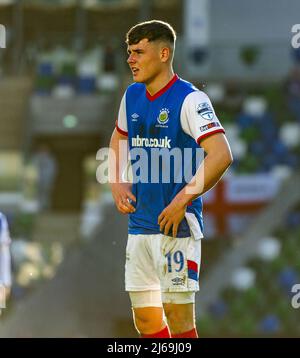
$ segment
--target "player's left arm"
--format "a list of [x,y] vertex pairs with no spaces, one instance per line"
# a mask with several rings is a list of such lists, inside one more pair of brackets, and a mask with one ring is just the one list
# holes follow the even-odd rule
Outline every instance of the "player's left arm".
[[200,143],[206,154],[206,156],[190,183],[186,185],[184,189],[179,192],[176,199],[183,202],[187,199],[187,203],[195,199],[209,190],[220,180],[233,161],[233,159],[230,147],[225,135],[222,133],[217,133],[203,139]]
[[232,162],[233,160],[230,148],[227,139],[223,133],[217,133],[205,138],[201,142],[201,146],[207,155],[201,164],[192,180],[179,192],[168,206],[163,210],[158,219],[161,231],[164,230],[164,234],[167,235],[172,227],[172,236],[176,237],[179,224],[184,218],[188,203],[195,199],[209,190],[219,181]]
[[167,234],[172,226],[172,235],[176,236],[178,227],[185,214],[187,204],[213,187],[220,179],[233,160],[230,148],[227,140],[224,134],[225,132],[219,120],[207,95],[201,91],[194,91],[187,96],[183,102],[180,119],[182,128],[185,133],[194,139],[205,151],[206,155],[192,180],[181,190],[167,207],[163,210],[158,219],[160,230]]

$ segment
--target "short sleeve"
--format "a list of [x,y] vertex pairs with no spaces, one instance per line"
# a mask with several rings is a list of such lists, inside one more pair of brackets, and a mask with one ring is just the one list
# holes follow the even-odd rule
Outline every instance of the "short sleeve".
[[218,132],[225,133],[225,131],[216,115],[213,107],[209,98],[204,92],[200,91],[195,91],[187,95],[183,103],[181,111],[181,125],[184,132],[194,138],[196,142],[200,145],[201,140],[208,136]]
[[126,111],[126,91],[122,98],[119,109],[118,118],[116,122],[116,128],[120,134],[127,136],[128,136],[127,118]]

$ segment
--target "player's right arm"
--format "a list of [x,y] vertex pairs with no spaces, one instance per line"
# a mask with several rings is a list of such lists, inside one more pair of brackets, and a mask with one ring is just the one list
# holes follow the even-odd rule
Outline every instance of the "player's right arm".
[[127,165],[128,159],[127,153],[128,149],[128,138],[126,114],[125,95],[124,95],[121,102],[119,112],[118,119],[110,141],[109,171],[110,185],[113,197],[117,208],[121,213],[126,214],[134,212],[135,210],[134,206],[129,201],[137,201],[131,190],[132,184],[124,181],[122,175]]
[[[110,149],[112,153],[109,160],[109,177],[115,179],[110,181],[110,185],[113,197],[117,208],[121,213],[126,214],[134,212],[135,208],[130,204],[129,200],[133,200],[135,203],[136,199],[131,191],[131,183],[126,182],[122,180],[122,174],[127,163],[124,159],[128,157],[123,152],[122,156],[122,150],[124,151],[124,143],[127,142],[127,136],[120,134],[116,128],[112,135],[110,143]],[[126,146],[126,152],[127,150],[127,144]]]

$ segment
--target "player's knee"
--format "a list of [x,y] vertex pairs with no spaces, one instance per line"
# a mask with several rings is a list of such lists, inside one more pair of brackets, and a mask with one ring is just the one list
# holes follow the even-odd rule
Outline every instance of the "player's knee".
[[190,318],[188,314],[190,312],[183,307],[181,307],[186,305],[165,304],[164,307],[165,314],[168,320],[168,321],[177,322],[182,322],[189,319]]
[[168,324],[171,332],[176,334],[188,331],[194,328],[195,324],[194,319],[193,308],[193,304],[164,304],[164,308],[165,314],[167,318]]
[[152,334],[161,331],[161,330],[165,324],[164,325],[163,316],[163,312],[162,308],[154,307],[149,307],[147,308],[134,308],[134,319],[136,328],[140,333],[145,334]]

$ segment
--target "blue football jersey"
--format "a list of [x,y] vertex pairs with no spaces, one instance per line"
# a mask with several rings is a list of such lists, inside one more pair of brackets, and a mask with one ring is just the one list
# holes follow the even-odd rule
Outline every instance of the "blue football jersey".
[[[128,87],[122,99],[117,122],[117,130],[124,135],[128,135],[133,182],[132,191],[138,201],[134,204],[137,210],[129,215],[128,234],[159,234],[158,216],[173,199],[193,177],[203,158],[203,152],[199,145],[203,138],[217,132],[224,132],[207,95],[188,82],[175,75],[171,81],[154,96],[150,95],[144,84],[134,83]],[[202,198],[198,197],[187,206],[186,214],[179,226],[177,237],[187,237],[193,235],[195,239],[203,238]]]

